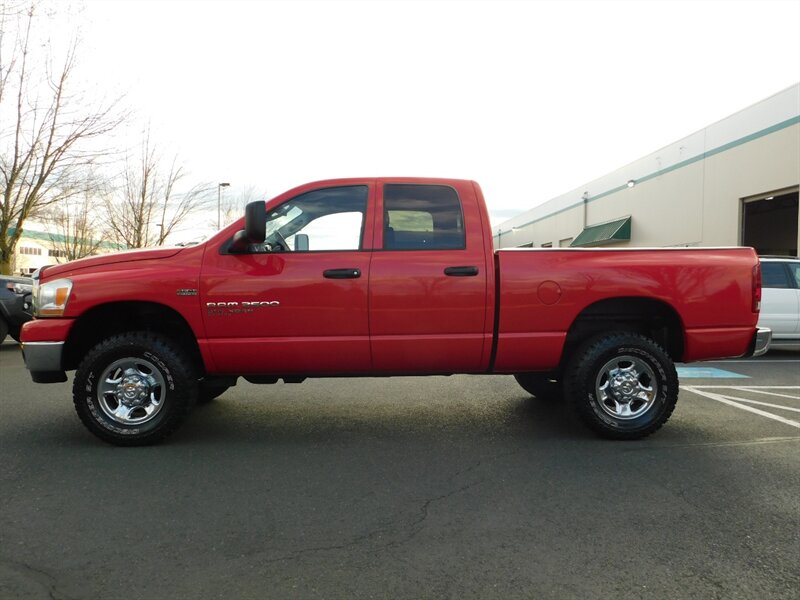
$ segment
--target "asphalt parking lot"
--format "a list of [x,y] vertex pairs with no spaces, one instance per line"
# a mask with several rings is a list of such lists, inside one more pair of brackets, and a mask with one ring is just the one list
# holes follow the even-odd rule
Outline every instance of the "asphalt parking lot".
[[800,573],[800,351],[772,352],[763,358],[682,366],[680,400],[671,421],[651,438],[633,443],[599,440],[571,420],[563,405],[533,400],[509,377],[455,377],[317,380],[297,385],[256,386],[241,382],[215,402],[198,408],[179,431],[161,446],[125,449],[105,445],[86,432],[71,409],[70,384],[32,385],[15,344],[0,345],[0,598],[54,599],[145,598],[798,598]]

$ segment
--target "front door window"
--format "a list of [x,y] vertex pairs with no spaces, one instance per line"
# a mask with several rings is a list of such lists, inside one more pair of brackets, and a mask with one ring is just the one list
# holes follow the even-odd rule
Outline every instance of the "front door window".
[[364,220],[367,207],[368,188],[364,186],[347,186],[312,191],[292,199],[271,210],[267,215],[266,232],[266,243],[269,251],[340,251],[361,249]]

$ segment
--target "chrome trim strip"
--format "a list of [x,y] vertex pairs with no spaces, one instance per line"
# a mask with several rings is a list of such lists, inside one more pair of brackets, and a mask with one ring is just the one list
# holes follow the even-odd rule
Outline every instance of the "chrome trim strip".
[[62,371],[61,361],[64,342],[24,342],[20,344],[27,369],[33,372]]
[[755,342],[752,356],[756,357],[764,355],[769,349],[772,339],[772,331],[768,328],[758,328],[758,329],[755,335]]

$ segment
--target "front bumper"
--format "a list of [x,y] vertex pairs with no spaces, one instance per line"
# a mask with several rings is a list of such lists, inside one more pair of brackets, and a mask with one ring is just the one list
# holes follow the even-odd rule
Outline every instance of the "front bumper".
[[751,356],[755,357],[760,356],[766,353],[770,346],[772,338],[772,331],[767,328],[758,328],[754,334],[751,343],[750,348],[746,356]]
[[31,374],[32,380],[36,383],[55,383],[68,381],[66,374],[62,367],[62,358],[64,342],[22,342],[21,346],[26,366]]
[[39,383],[54,383],[68,381],[63,364],[64,346],[75,320],[66,318],[48,318],[44,319],[34,319],[24,324],[21,331],[21,345],[26,365],[34,382]]

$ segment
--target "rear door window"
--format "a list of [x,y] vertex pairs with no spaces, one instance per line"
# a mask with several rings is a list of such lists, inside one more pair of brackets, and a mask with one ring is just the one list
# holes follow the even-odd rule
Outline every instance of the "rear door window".
[[464,249],[466,245],[463,215],[460,200],[456,191],[450,186],[409,184],[387,184],[384,188],[384,249],[391,250]]
[[792,279],[793,287],[800,288],[800,263],[786,263],[790,273],[790,279]]

